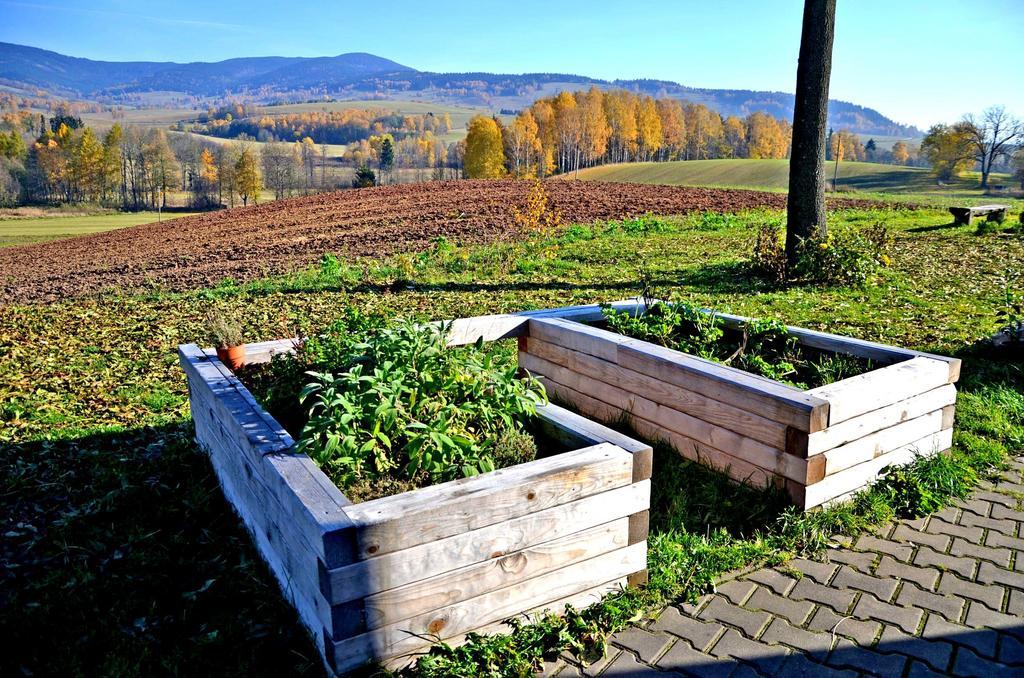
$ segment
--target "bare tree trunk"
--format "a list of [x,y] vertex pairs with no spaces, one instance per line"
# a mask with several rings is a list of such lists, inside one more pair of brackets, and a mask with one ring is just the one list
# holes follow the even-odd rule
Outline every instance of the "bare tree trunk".
[[825,151],[829,83],[835,22],[836,0],[805,0],[797,76],[788,198],[786,248],[787,260],[791,268],[795,265],[800,240],[826,233],[826,217],[824,191]]

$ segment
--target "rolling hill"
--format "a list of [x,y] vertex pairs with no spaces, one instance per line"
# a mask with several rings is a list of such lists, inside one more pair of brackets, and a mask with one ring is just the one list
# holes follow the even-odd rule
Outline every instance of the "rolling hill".
[[[789,160],[731,159],[612,164],[584,169],[579,172],[578,179],[591,181],[690,186],[724,187],[784,191],[788,188]],[[981,197],[977,177],[969,174],[954,181],[939,185],[928,169],[853,161],[840,163],[837,182],[839,189],[883,193],[904,193],[950,197]],[[826,180],[831,181],[833,165],[829,164]]]
[[[327,98],[375,98],[417,100],[485,107],[490,110],[521,109],[539,97],[562,91],[597,87],[607,90],[620,88],[658,97],[670,97],[704,104],[723,115],[745,115],[761,110],[779,118],[791,117],[795,97],[790,93],[749,90],[692,88],[670,81],[640,79],[607,81],[579,75],[552,73],[503,74],[479,73],[436,73],[418,70],[375,55],[358,53],[312,58],[286,57],[248,57],[215,62],[106,62],[73,57],[42,49],[0,42],[0,85],[47,90],[57,95],[117,104],[138,104],[150,93],[174,93],[197,97],[219,98],[244,95],[259,102],[313,100]],[[919,136],[921,131],[894,121],[875,110],[845,101],[830,101],[830,125],[865,134],[904,136]]]

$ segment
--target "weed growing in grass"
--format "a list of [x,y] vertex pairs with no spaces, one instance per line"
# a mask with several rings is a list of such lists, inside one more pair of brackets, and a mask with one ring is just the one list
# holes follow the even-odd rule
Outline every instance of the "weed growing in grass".
[[881,222],[865,228],[831,228],[825,237],[808,238],[800,243],[796,264],[792,269],[788,268],[783,240],[778,228],[766,224],[758,230],[750,256],[750,268],[754,274],[774,284],[790,282],[830,285],[862,286],[883,267],[891,265],[892,261],[889,252],[892,240],[887,228]]
[[727,228],[732,228],[741,225],[740,219],[734,214],[724,214],[710,211],[706,211],[701,213],[696,226],[697,230],[708,231],[715,231]]

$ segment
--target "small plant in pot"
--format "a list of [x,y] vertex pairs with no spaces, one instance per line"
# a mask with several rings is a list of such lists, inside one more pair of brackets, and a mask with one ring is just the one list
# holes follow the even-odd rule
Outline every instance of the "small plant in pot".
[[222,315],[210,314],[207,320],[207,328],[216,349],[218,358],[233,371],[245,363],[245,346],[242,336],[241,324],[233,318],[229,318]]

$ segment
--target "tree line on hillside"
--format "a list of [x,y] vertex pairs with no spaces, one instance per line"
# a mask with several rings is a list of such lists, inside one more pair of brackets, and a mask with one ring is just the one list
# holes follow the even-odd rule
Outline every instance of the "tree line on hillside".
[[264,141],[300,141],[308,137],[316,143],[347,144],[386,134],[398,139],[421,136],[427,132],[436,135],[447,134],[453,128],[449,113],[402,114],[384,109],[347,109],[328,111],[312,111],[277,114],[269,114],[250,104],[234,103],[207,112],[197,118],[196,122],[189,126],[184,123],[178,124],[176,129],[225,138]]
[[[101,135],[76,116],[63,113],[50,117],[31,115],[8,119],[0,130],[0,207],[21,204],[96,204],[131,210],[167,208],[169,194],[185,195],[179,203],[199,210],[258,201],[263,190],[272,192],[275,199],[346,187],[353,182],[328,171],[331,161],[326,144],[317,144],[308,136],[293,142],[214,142],[197,135],[117,124]],[[356,180],[357,186],[393,182],[396,169],[410,169],[418,180],[461,177],[461,159],[457,150],[427,131],[396,140],[391,134],[374,135],[349,146],[340,159],[363,172]]]
[[[470,121],[464,151],[466,177],[475,178],[506,176],[538,176],[574,172],[582,168],[607,163],[732,158],[780,159],[789,158],[792,133],[790,122],[759,111],[743,117],[733,116],[724,117],[700,103],[686,103],[670,98],[657,99],[623,90],[606,92],[594,87],[587,91],[565,92],[538,100],[521,112],[506,126],[497,118],[478,116]],[[866,145],[850,130],[839,130],[831,135],[829,158],[909,163],[912,157],[906,145],[899,142],[890,152],[880,151],[872,139]]]
[[116,123],[102,136],[73,116],[62,115],[41,119],[32,126],[43,131],[27,145],[21,132],[15,129],[0,133],[0,205],[89,203],[133,210],[167,208],[169,192],[184,193],[186,206],[199,209],[258,201],[265,182],[278,198],[297,192],[311,192],[325,188],[324,152],[308,139],[292,144],[220,144],[202,141],[192,136]]

